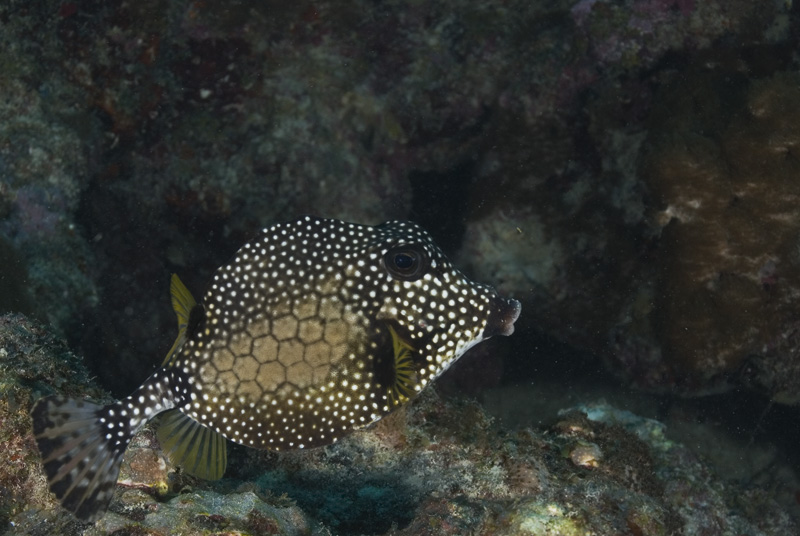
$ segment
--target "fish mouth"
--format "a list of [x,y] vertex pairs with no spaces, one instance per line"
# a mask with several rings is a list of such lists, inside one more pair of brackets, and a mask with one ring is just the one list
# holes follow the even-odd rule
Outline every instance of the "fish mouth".
[[514,331],[514,324],[521,312],[521,304],[518,300],[502,298],[498,296],[493,299],[490,306],[491,307],[486,327],[483,335],[484,339],[497,335],[510,336]]

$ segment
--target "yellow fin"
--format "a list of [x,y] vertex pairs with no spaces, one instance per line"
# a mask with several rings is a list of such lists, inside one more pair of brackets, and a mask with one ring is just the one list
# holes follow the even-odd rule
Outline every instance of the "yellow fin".
[[402,339],[391,325],[387,325],[391,334],[393,344],[394,366],[395,380],[388,394],[389,400],[395,406],[405,403],[416,394],[417,375],[414,369],[412,355],[417,350],[408,343]]
[[222,477],[225,471],[227,463],[226,439],[220,434],[208,428],[176,409],[172,409],[162,414],[157,434],[161,447],[172,463],[183,468],[186,473],[196,477],[208,480],[216,480]]
[[178,335],[173,345],[167,354],[162,366],[166,366],[170,364],[185,340],[187,327],[189,323],[190,314],[193,308],[197,305],[195,300],[191,294],[176,274],[171,275],[170,290],[172,305],[178,321]]

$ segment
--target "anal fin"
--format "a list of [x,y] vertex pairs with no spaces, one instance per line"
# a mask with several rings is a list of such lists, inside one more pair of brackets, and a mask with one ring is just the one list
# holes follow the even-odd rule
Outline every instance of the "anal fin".
[[157,434],[161,447],[172,463],[183,468],[185,472],[193,476],[207,480],[216,480],[222,477],[225,471],[227,463],[227,450],[226,439],[220,434],[208,428],[175,408],[162,414]]

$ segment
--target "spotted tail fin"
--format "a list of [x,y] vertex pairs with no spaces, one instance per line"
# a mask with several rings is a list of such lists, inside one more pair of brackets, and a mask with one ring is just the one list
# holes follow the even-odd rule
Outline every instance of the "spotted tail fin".
[[39,400],[31,411],[34,435],[41,454],[50,489],[65,508],[71,511],[81,520],[94,521],[103,515],[112,497],[124,452],[136,429],[132,429],[124,408],[120,403],[105,406],[60,396],[51,396]]

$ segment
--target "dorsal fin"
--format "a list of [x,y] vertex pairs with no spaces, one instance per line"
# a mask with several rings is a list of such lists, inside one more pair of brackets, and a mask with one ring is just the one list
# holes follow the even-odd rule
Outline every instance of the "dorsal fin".
[[172,463],[183,468],[185,472],[193,476],[208,480],[216,480],[222,477],[226,469],[227,461],[226,439],[220,434],[208,428],[175,408],[162,414],[157,434],[161,447]]
[[172,274],[171,278],[170,287],[171,302],[178,321],[178,334],[174,343],[167,354],[162,366],[166,366],[171,365],[177,353],[177,351],[182,345],[186,338],[192,311],[197,305],[196,301],[183,283],[176,274]]

